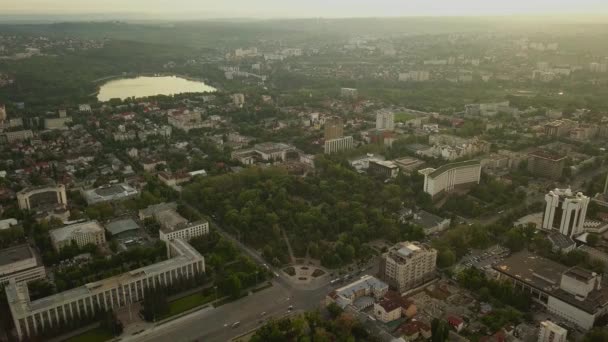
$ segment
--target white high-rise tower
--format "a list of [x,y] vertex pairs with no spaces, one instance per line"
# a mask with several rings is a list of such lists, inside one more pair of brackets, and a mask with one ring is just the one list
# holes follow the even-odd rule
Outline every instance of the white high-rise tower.
[[379,130],[386,130],[390,131],[394,130],[394,113],[391,111],[378,111],[376,115],[376,129]]
[[571,237],[580,234],[584,232],[584,223],[586,216],[587,209],[590,199],[586,196],[579,192],[575,194],[569,189],[556,189],[551,191],[545,195],[546,207],[543,217],[542,228],[550,230],[559,230],[561,234]]

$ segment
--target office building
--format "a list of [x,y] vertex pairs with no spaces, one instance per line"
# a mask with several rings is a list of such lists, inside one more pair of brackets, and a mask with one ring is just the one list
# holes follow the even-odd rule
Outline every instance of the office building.
[[324,129],[324,139],[329,140],[341,138],[343,137],[343,131],[344,125],[343,120],[339,117],[330,117],[325,120]]
[[567,119],[560,119],[547,123],[544,127],[545,133],[548,137],[552,137],[556,138],[559,137],[563,137],[569,135],[571,130],[577,126],[577,122]]
[[603,284],[601,275],[576,267],[571,268],[526,251],[522,251],[514,254],[494,265],[493,269],[497,272],[497,279],[510,282],[517,288],[530,294],[536,303],[543,305],[549,312],[585,330],[591,329],[598,318],[608,313],[608,287]]
[[434,198],[444,193],[448,193],[458,189],[467,188],[479,184],[481,175],[481,165],[480,161],[474,160],[469,161],[459,162],[444,165],[436,169],[432,168],[427,168],[417,171],[421,174],[425,176],[424,187],[424,191]]
[[250,165],[254,164],[258,161],[262,161],[266,162],[271,161],[286,161],[290,155],[299,157],[299,151],[294,146],[282,143],[266,142],[253,145],[253,148],[248,148],[234,151],[230,154],[232,159],[237,160],[246,165]]
[[41,261],[40,257],[36,253],[34,249],[27,244],[24,244],[0,250],[0,288],[12,281],[16,283],[27,282],[39,279],[44,279],[46,275],[44,266]]
[[550,321],[544,321],[540,323],[538,342],[567,342],[567,330],[556,324]]
[[5,141],[10,144],[11,143],[23,141],[27,140],[31,140],[34,136],[32,130],[21,130],[19,131],[15,131],[5,132],[1,134]]
[[136,189],[125,183],[119,183],[115,184],[107,185],[94,189],[86,190],[81,191],[83,196],[89,205],[106,202],[119,201],[131,198],[138,195],[139,193]]
[[167,116],[169,125],[181,130],[188,132],[193,129],[198,129],[204,127],[203,121],[200,112],[181,109],[168,110]]
[[[363,297],[371,297],[377,300],[381,299],[388,291],[389,287],[386,283],[370,275],[365,275],[359,279],[343,287],[337,289],[328,294],[326,298],[326,304],[335,303],[341,307],[344,308],[349,305],[353,305],[357,300]],[[364,304],[367,308],[373,304],[373,299]]]
[[566,157],[542,150],[539,150],[528,154],[528,170],[531,174],[552,179],[559,179],[562,175],[565,164]]
[[562,234],[570,237],[584,233],[584,225],[588,204],[591,199],[580,192],[575,194],[569,189],[554,189],[545,195],[546,207],[543,215],[542,228],[549,230],[557,230]]
[[422,82],[430,80],[430,73],[431,72],[422,70],[423,71],[410,71],[402,73],[399,73],[398,78],[399,81],[407,82],[409,81],[418,82]]
[[394,112],[390,111],[378,111],[376,114],[376,129],[379,130],[387,130],[391,131],[394,130]]
[[23,210],[33,210],[41,208],[60,206],[64,207],[67,206],[67,199],[65,186],[62,184],[54,186],[47,186],[27,188],[23,189],[17,193],[18,207]]
[[408,290],[419,286],[431,280],[436,276],[435,272],[436,266],[437,250],[417,242],[401,242],[391,247],[387,252],[383,254],[380,263],[380,273],[381,279],[388,283],[393,288],[402,293]]
[[80,248],[88,244],[92,244],[100,246],[106,243],[104,228],[95,220],[70,225],[52,230],[49,232],[53,246],[57,252],[62,248],[71,245],[74,241]]
[[166,243],[170,259],[108,278],[36,300],[31,300],[27,285],[23,283],[10,282],[6,289],[7,299],[19,339],[23,340],[29,336],[41,335],[46,329],[51,329],[62,321],[68,322],[86,314],[93,314],[101,310],[115,309],[142,300],[145,294],[145,289],[159,285],[168,287],[179,279],[191,278],[205,272],[204,257],[186,242],[180,239],[175,239]]
[[385,178],[396,178],[399,172],[399,168],[393,161],[370,160],[369,162],[368,173],[374,175]]
[[354,88],[341,88],[341,92],[340,93],[342,98],[356,98],[358,95],[358,90]]
[[176,238],[180,238],[185,240],[189,240],[194,237],[205,235],[209,233],[209,223],[205,221],[190,222],[173,209],[159,211],[154,213],[154,217],[160,224],[159,236],[162,241],[169,241]]
[[232,94],[231,96],[234,106],[241,108],[242,108],[245,103],[245,98],[244,94],[240,93],[236,93],[238,94]]
[[68,124],[72,122],[72,118],[70,117],[58,117],[54,118],[45,118],[44,121],[44,125],[45,129],[54,130],[63,130],[68,129]]
[[352,149],[354,146],[354,141],[352,136],[347,136],[341,138],[326,140],[324,144],[324,154],[330,154],[348,150]]

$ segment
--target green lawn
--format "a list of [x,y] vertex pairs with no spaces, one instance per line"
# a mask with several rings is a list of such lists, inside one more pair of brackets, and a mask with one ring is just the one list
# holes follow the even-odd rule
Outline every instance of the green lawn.
[[206,296],[200,293],[194,293],[194,294],[178,299],[169,303],[170,309],[169,313],[161,319],[173,316],[183,312],[205,304],[210,302],[215,299],[215,295],[211,294]]
[[98,327],[88,331],[82,334],[75,336],[64,341],[65,342],[102,342],[107,341],[113,338],[114,336],[102,328]]
[[413,115],[405,112],[401,112],[399,113],[395,113],[394,117],[394,121],[397,122],[405,122],[409,120],[414,119],[416,116]]

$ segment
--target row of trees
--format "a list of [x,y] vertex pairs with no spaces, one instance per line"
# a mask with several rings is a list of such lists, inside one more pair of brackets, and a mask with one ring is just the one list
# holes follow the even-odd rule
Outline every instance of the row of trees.
[[167,315],[170,311],[169,297],[184,291],[195,288],[204,284],[208,280],[208,275],[204,273],[196,273],[193,277],[187,278],[183,277],[176,280],[169,286],[164,286],[158,283],[153,286],[144,288],[144,297],[140,312],[145,320],[150,322],[155,321]]

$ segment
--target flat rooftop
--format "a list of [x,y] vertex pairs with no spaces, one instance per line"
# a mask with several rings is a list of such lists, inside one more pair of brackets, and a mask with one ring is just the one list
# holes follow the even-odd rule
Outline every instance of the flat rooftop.
[[531,286],[545,292],[550,292],[555,289],[559,288],[562,273],[566,272],[570,268],[553,261],[534,254],[527,251],[521,251],[510,256],[499,263],[493,266],[495,270],[526,283]]
[[348,298],[362,290],[369,289],[377,289],[388,288],[387,284],[376,278],[371,276],[366,276],[354,282],[336,290],[336,295],[343,296]]
[[121,220],[115,221],[105,225],[106,230],[110,232],[112,235],[116,235],[125,232],[134,230],[138,230],[140,228],[139,226],[134,220],[130,219],[125,219]]
[[52,239],[56,241],[62,241],[71,238],[74,234],[79,233],[92,233],[103,232],[104,228],[95,220],[75,224],[52,230],[49,233]]
[[477,166],[481,167],[481,164],[479,160],[468,160],[470,161],[465,161],[447,164],[441,166],[433,171],[429,174],[429,177],[433,178],[437,177],[442,174],[449,170],[457,168],[473,166]]
[[28,259],[35,257],[30,247],[27,243],[22,245],[20,245],[0,250],[0,266],[4,266],[20,261]]
[[563,160],[567,157],[547,150],[538,150],[530,153],[529,152],[529,156],[545,159],[553,161],[559,161]]

